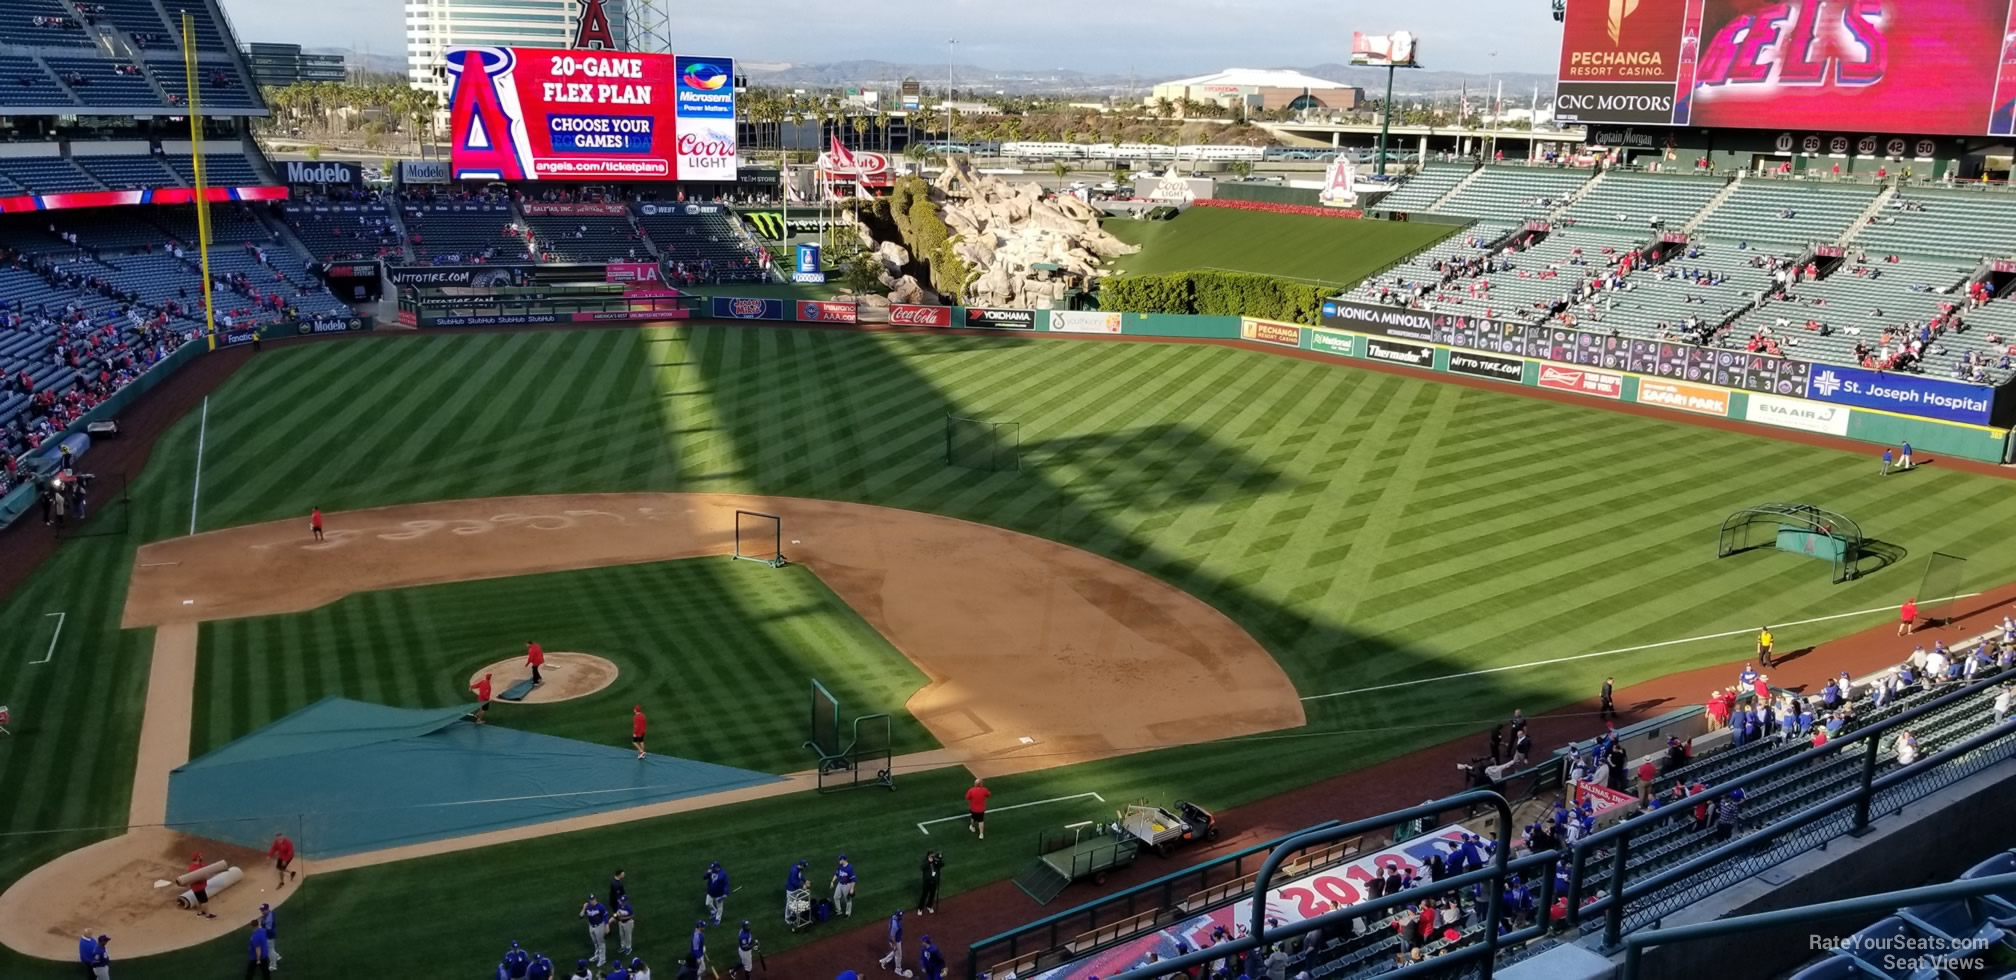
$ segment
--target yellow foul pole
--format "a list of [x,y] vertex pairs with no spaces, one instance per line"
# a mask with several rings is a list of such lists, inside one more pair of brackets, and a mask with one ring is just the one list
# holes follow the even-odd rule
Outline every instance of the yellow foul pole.
[[199,81],[193,18],[187,11],[182,11],[181,22],[187,96],[186,103],[190,127],[194,195],[199,235],[198,248],[202,279],[202,294],[204,309],[204,333],[209,350],[215,350],[217,346],[215,310],[213,300],[210,261],[212,234],[208,205],[202,136],[202,121],[199,112]]

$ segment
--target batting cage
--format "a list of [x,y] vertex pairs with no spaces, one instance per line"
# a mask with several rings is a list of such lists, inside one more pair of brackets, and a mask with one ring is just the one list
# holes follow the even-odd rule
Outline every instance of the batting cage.
[[817,790],[824,792],[878,785],[893,791],[893,739],[892,720],[888,714],[873,714],[855,717],[843,732],[837,698],[818,679],[812,679],[810,692],[811,710],[809,737],[805,744],[816,756]]
[[759,561],[772,567],[781,567],[788,563],[781,550],[781,519],[776,515],[737,509],[735,515],[734,558],[741,560]]
[[1727,557],[1747,551],[1766,547],[1828,561],[1833,567],[1832,581],[1837,584],[1854,578],[1864,550],[1864,539],[1858,524],[1844,515],[1809,504],[1791,503],[1765,503],[1732,514],[1722,523],[1718,538],[1718,557]]
[[1016,471],[1020,469],[1020,422],[1002,421],[947,415],[945,422],[945,452],[947,465],[990,471]]
[[1967,585],[1966,558],[1935,551],[1928,559],[1916,596],[1920,607],[1924,627],[1944,626],[1952,621]]

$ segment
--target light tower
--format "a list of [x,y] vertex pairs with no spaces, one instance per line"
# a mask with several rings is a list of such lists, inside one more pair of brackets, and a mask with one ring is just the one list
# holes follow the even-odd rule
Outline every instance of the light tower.
[[670,7],[668,0],[608,0],[611,4],[620,7],[621,20],[624,25],[624,41],[630,51],[669,54],[674,52],[672,41]]

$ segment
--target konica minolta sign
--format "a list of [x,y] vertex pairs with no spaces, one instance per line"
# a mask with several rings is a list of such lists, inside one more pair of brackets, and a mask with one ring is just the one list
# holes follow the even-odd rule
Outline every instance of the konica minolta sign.
[[363,169],[361,163],[350,161],[285,161],[283,174],[286,184],[298,184],[363,186]]
[[1383,334],[1398,338],[1432,341],[1433,321],[1429,313],[1395,306],[1365,303],[1345,300],[1326,300],[1321,307],[1324,326]]

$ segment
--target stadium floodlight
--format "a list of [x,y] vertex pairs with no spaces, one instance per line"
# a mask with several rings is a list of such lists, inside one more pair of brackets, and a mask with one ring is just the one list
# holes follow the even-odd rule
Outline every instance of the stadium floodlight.
[[1377,175],[1385,176],[1393,102],[1394,73],[1397,68],[1421,68],[1417,60],[1417,37],[1410,32],[1401,31],[1386,35],[1370,35],[1354,31],[1350,64],[1357,66],[1384,67],[1388,70],[1385,98],[1382,104],[1381,121],[1375,165]]
[[625,23],[625,40],[629,50],[649,53],[672,54],[674,50],[671,37],[671,12],[667,0],[621,0],[621,14]]

